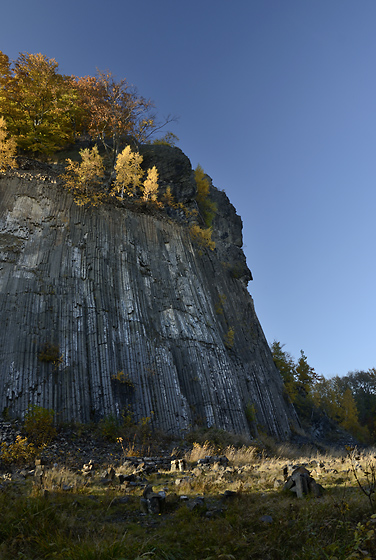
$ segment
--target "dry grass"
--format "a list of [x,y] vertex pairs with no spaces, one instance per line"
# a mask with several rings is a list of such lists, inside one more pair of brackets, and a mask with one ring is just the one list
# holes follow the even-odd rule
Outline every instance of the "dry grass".
[[[272,456],[254,446],[237,447],[230,445],[221,448],[208,442],[194,444],[186,458],[194,469],[182,473],[160,472],[146,477],[156,493],[165,489],[168,498],[165,511],[160,515],[145,515],[140,512],[140,499],[146,482],[142,475],[135,486],[122,486],[117,482],[103,484],[103,472],[96,470],[90,478],[66,468],[47,469],[41,485],[29,478],[21,484],[4,479],[0,502],[0,559],[26,558],[30,559],[49,558],[76,560],[134,560],[144,558],[163,560],[261,559],[266,560],[338,560],[371,559],[376,557],[376,540],[370,502],[356,483],[355,473],[364,486],[368,483],[370,465],[376,464],[374,449],[364,452],[320,453],[308,448],[299,453],[299,449],[284,445]],[[293,493],[283,491],[283,468],[291,469],[297,465],[306,465],[311,474],[326,490],[322,498],[307,497],[299,501]],[[205,465],[197,467],[197,461],[207,456],[224,454],[229,460],[228,465]],[[207,510],[196,510],[188,507],[198,495],[204,496]],[[224,493],[230,490],[237,493],[228,499],[224,499]],[[189,496],[188,506],[179,500],[181,495]]]

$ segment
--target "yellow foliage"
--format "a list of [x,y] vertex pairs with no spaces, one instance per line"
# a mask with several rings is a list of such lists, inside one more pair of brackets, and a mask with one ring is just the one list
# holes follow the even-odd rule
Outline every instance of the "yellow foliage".
[[171,187],[169,185],[166,189],[166,191],[162,198],[163,201],[165,205],[172,207],[176,207],[176,203],[173,195],[171,191]]
[[9,167],[13,168],[18,167],[15,160],[16,152],[16,143],[14,139],[8,137],[6,123],[4,118],[0,116],[0,171],[4,171]]
[[191,239],[201,247],[211,249],[209,250],[214,250],[215,246],[215,242],[211,238],[212,232],[212,228],[202,228],[196,224],[190,227],[190,233]]
[[7,464],[14,464],[18,465],[32,461],[36,457],[37,450],[33,444],[28,442],[27,438],[23,438],[18,435],[15,442],[13,444],[1,443],[0,450],[0,457],[3,462]]
[[179,139],[175,134],[171,132],[168,132],[162,137],[154,140],[153,143],[155,145],[166,145],[172,147],[174,147],[179,140]]
[[195,172],[195,179],[197,187],[197,192],[196,199],[200,212],[205,223],[209,228],[212,224],[213,220],[217,211],[217,205],[211,201],[209,196],[210,188],[210,184],[201,166],[197,165]]
[[57,432],[54,423],[54,412],[53,410],[34,405],[30,405],[25,417],[24,427],[28,436],[37,447],[41,448],[50,443],[55,437]]
[[99,153],[96,145],[91,149],[85,148],[79,152],[82,160],[81,163],[75,162],[67,158],[67,163],[66,170],[62,177],[66,187],[73,193],[76,204],[81,205],[90,204],[95,206],[102,201],[103,193],[98,190],[104,175],[104,168],[102,158]]
[[134,383],[133,383],[128,374],[124,373],[124,371],[118,371],[117,374],[112,375],[111,378],[113,381],[117,381],[122,384],[126,385],[131,388],[134,389],[135,387]]
[[122,199],[125,193],[131,197],[135,195],[137,187],[139,187],[143,173],[141,165],[143,158],[138,152],[132,152],[131,147],[126,145],[126,148],[118,155],[115,166],[116,176],[113,189],[111,193],[113,196],[120,195]]
[[143,195],[142,197],[144,201],[150,201],[154,202],[157,200],[158,184],[158,172],[156,166],[152,166],[154,167],[148,169],[147,173],[147,177],[143,184]]

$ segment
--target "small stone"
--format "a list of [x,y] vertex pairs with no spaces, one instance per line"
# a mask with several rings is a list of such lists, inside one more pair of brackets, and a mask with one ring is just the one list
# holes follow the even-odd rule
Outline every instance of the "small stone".
[[232,499],[238,494],[235,491],[227,490],[222,495],[224,499]]
[[273,523],[273,518],[269,515],[262,515],[264,516],[260,517],[260,521],[264,523],[269,524]]

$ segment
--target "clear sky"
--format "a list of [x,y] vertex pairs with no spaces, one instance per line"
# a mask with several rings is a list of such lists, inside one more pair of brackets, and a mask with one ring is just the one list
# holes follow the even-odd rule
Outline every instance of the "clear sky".
[[199,0],[88,1],[12,0],[1,7],[0,50],[15,60],[20,52],[41,53],[58,61],[60,73],[84,76],[106,69],[136,85],[140,94],[155,101],[160,116],[171,113],[181,117],[170,129],[180,138],[179,145],[195,167],[199,162],[219,189],[224,189],[243,220],[245,252],[255,280],[248,286],[268,342],[278,339],[296,359],[303,348],[311,366],[324,376],[343,375],[350,371],[375,367],[376,297],[375,221],[376,205],[376,2],[372,0]]

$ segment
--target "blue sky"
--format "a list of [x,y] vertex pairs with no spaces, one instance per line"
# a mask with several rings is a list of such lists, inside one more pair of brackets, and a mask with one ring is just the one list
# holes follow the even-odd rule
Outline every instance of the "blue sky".
[[195,167],[199,162],[219,189],[224,189],[243,220],[245,252],[255,280],[248,286],[268,342],[278,339],[296,359],[302,348],[316,372],[328,376],[376,366],[375,345],[376,293],[375,289],[376,131],[376,2],[372,0],[189,0],[100,1],[70,0],[63,2],[13,0],[1,8],[0,49],[14,60],[20,52],[41,53],[58,61],[60,73],[84,76],[106,69],[136,85],[141,94],[154,100],[160,115],[179,114],[179,122],[169,127],[180,139],[179,145]]

